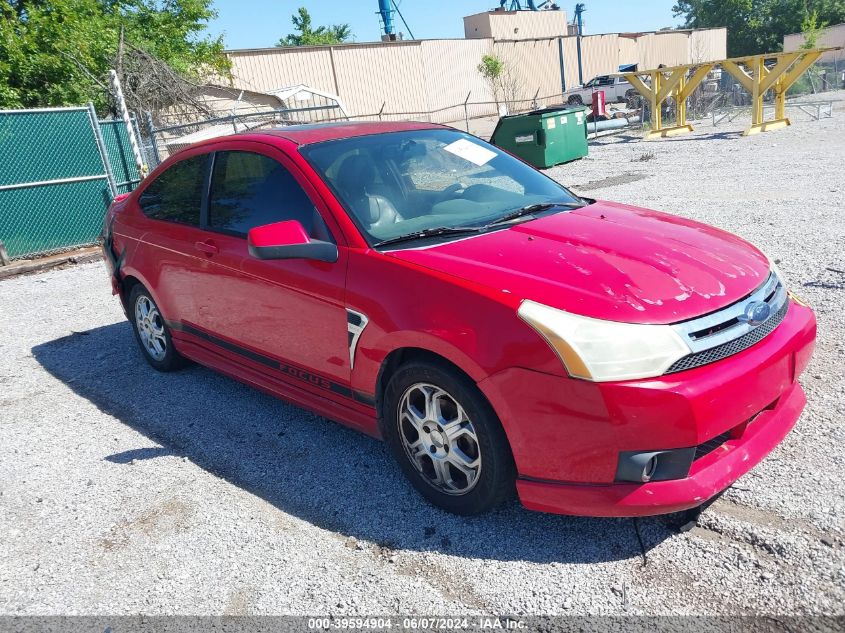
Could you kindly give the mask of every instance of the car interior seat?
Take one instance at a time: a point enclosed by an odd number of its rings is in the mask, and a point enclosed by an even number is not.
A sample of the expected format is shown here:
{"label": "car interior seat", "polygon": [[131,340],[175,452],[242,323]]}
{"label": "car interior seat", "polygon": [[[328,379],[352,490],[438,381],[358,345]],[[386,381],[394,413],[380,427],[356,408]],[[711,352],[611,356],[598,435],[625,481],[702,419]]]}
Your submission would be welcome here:
{"label": "car interior seat", "polygon": [[336,178],[336,185],[340,190],[341,196],[352,206],[351,210],[364,226],[377,233],[382,229],[404,219],[399,213],[394,205],[386,195],[386,188],[376,184],[376,171],[370,158],[356,154],[345,157],[338,168]]}

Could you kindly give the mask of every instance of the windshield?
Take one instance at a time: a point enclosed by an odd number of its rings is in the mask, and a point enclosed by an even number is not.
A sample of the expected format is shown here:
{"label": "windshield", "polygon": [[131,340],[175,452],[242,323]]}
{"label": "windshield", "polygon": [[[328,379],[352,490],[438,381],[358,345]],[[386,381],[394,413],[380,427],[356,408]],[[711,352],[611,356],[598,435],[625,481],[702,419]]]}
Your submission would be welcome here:
{"label": "windshield", "polygon": [[332,189],[371,244],[441,227],[457,228],[487,225],[522,207],[547,202],[575,203],[580,200],[559,184],[501,150],[469,135],[451,129],[428,129],[379,134],[324,142],[306,146],[300,150]]}

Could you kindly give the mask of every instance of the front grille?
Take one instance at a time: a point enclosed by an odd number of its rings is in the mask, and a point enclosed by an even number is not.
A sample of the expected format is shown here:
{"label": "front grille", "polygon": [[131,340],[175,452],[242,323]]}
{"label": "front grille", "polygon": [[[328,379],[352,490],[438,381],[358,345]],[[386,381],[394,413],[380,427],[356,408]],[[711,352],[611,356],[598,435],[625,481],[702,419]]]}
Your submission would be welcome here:
{"label": "front grille", "polygon": [[726,343],[695,353],[686,356],[673,363],[666,372],[668,374],[688,370],[718,361],[742,351],[756,344],[773,331],[784,320],[790,302],[786,301],[777,312],[766,321],[754,329],[739,337]]}
{"label": "front grille", "polygon": [[730,437],[730,430],[709,440],[695,447],[695,454],[693,460],[697,460],[714,451],[724,444]]}

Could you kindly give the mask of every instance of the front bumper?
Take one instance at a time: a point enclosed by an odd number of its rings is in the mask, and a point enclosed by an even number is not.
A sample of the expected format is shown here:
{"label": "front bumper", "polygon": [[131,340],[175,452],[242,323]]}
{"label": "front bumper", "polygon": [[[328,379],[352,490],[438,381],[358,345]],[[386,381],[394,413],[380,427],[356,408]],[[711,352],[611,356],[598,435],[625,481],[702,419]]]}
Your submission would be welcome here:
{"label": "front bumper", "polygon": [[[609,383],[592,383],[515,368],[498,373],[479,384],[497,411],[510,441],[519,474],[517,489],[522,503],[530,509],[566,514],[601,516],[636,516],[675,512],[700,505],[726,488],[763,459],[789,433],[807,401],[797,379],[809,361],[815,340],[816,324],[812,310],[792,302],[784,321],[758,344],[716,363],[654,379]],[[614,482],[620,451],[663,450],[698,446],[727,432],[731,437],[716,450],[694,461],[686,478],[640,484]]]}

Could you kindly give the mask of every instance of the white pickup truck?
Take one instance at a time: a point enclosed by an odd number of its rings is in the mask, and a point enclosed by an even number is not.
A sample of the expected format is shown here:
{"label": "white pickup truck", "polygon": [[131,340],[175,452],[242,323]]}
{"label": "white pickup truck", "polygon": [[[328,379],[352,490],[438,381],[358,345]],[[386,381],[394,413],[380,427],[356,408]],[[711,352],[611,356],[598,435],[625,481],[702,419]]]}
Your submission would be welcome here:
{"label": "white pickup truck", "polygon": [[604,91],[605,95],[605,102],[611,102],[616,101],[623,102],[627,101],[633,96],[637,94],[636,89],[624,77],[598,76],[587,82],[584,86],[571,89],[566,91],[567,102],[572,105],[590,104],[592,101],[592,92]]}

